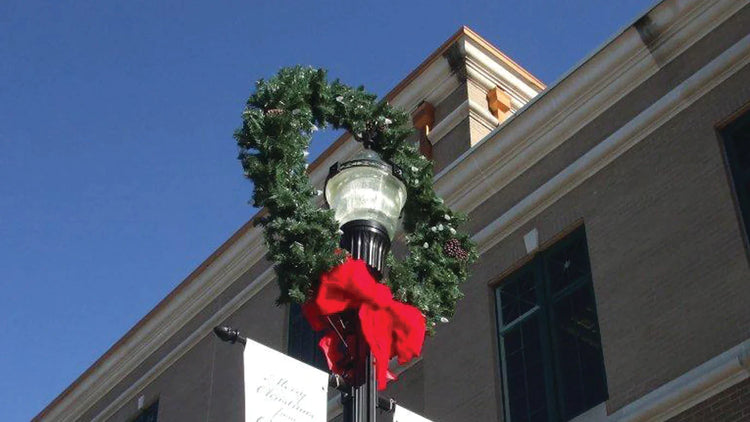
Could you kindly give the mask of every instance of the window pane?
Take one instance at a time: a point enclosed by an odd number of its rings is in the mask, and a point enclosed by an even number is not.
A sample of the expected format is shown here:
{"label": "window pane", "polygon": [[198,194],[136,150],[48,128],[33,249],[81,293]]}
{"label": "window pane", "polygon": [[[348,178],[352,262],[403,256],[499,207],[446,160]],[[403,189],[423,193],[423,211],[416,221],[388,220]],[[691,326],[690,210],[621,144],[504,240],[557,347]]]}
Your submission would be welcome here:
{"label": "window pane", "polygon": [[742,169],[750,169],[750,124],[746,124],[750,121],[750,119],[744,118],[745,122],[741,122],[738,126],[732,128],[730,135],[733,146],[736,151],[736,165]]}
{"label": "window pane", "polygon": [[141,412],[136,418],[133,422],[157,422],[158,406],[158,401],[157,401],[151,405],[146,409]]}
{"label": "window pane", "polygon": [[593,293],[590,283],[558,300],[553,307],[553,315],[556,344],[559,380],[563,397],[561,409],[565,419],[570,419],[607,399],[607,391],[600,337]]}
{"label": "window pane", "polygon": [[547,421],[547,401],[544,377],[544,367],[540,339],[539,315],[534,315],[502,335],[501,340],[501,345],[503,356],[508,411],[511,421]]}
{"label": "window pane", "polygon": [[747,236],[750,237],[750,112],[745,114],[723,129],[721,133],[724,139],[726,152],[735,191],[740,208],[745,227]]}
{"label": "window pane", "polygon": [[510,278],[500,286],[498,299],[501,310],[500,314],[501,322],[500,326],[506,326],[525,313],[532,309],[537,303],[534,275],[532,271],[528,268],[524,268],[509,277]]}
{"label": "window pane", "polygon": [[546,262],[546,266],[550,284],[550,288],[553,294],[558,292],[564,288],[584,277],[588,276],[590,272],[586,246],[584,237],[577,232],[571,235],[575,239],[565,244],[554,247],[547,257]]}

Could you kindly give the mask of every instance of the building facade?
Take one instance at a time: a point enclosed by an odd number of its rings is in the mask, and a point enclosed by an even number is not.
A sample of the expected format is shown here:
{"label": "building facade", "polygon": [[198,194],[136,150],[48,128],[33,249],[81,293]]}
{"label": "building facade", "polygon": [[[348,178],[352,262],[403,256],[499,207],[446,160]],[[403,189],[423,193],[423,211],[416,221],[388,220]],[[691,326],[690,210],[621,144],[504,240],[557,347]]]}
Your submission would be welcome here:
{"label": "building facade", "polygon": [[[742,0],[664,0],[617,35],[548,88],[470,29],[462,28],[387,95],[389,102],[412,112],[416,131],[413,140],[435,161],[435,189],[453,208],[469,214],[468,227],[481,252],[453,319],[426,341],[422,357],[403,369],[385,393],[408,408],[436,421],[750,421],[750,136],[750,2]],[[210,331],[226,323],[262,344],[303,357],[312,343],[289,307],[277,307],[273,269],[266,259],[261,230],[248,222],[33,420],[38,421],[243,421],[242,355],[239,347],[220,342]],[[330,165],[352,156],[360,145],[342,136],[311,167],[311,180],[321,187]],[[331,394],[329,419],[341,419],[338,398]]]}

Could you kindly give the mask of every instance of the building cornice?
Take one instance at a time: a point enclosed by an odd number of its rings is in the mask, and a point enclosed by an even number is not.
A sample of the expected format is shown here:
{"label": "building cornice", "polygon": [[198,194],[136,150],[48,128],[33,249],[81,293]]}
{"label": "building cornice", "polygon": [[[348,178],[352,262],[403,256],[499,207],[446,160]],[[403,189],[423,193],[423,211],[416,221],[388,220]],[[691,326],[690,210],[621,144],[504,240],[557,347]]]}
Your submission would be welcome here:
{"label": "building cornice", "polygon": [[478,49],[482,50],[488,58],[492,58],[495,63],[500,64],[517,76],[520,80],[526,80],[529,84],[533,85],[536,91],[541,91],[546,88],[545,84],[523,68],[494,46],[468,27],[463,27],[461,31],[471,43]]}
{"label": "building cornice", "polygon": [[[473,236],[480,253],[485,252],[526,223],[609,164],[725,80],[750,63],[750,35],[747,35],[627,123],[539,187]],[[485,180],[478,185],[478,189],[492,190],[494,186]]]}
{"label": "building cornice", "polygon": [[262,242],[262,236],[257,228],[243,226],[235,240],[213,257],[208,265],[200,267],[188,278],[189,282],[182,284],[145,317],[85,373],[61,395],[61,399],[34,419],[64,421],[75,418],[84,412],[136,368],[194,316],[265,255],[265,248]]}
{"label": "building cornice", "polygon": [[[631,26],[552,87],[533,99],[514,115],[437,175],[436,190],[453,206],[465,211],[473,209],[506,186],[519,175],[523,173],[658,71],[662,66],[675,58],[743,7],[748,1],[721,0],[712,2],[696,0],[665,1],[649,12],[649,17],[659,37],[647,46],[643,43],[637,30]],[[660,58],[659,63],[654,60],[655,55]]]}
{"label": "building cornice", "polygon": [[481,45],[471,38],[467,37],[461,40],[460,44],[466,56],[467,77],[488,90],[498,86],[509,94],[513,100],[519,107],[527,103],[543,89],[535,85],[531,80],[523,78],[504,62],[489,54],[486,49],[481,48]]}
{"label": "building cornice", "polygon": [[[91,422],[107,421],[112,415],[153,381],[186,353],[207,336],[211,336],[213,328],[219,325],[229,317],[266,286],[273,281],[275,276],[273,267],[269,267],[260,275],[245,287],[228,302],[213,314],[196,329],[191,332],[183,341],[173,348],[156,363],[149,368],[147,372],[114,399],[98,414],[93,418]],[[66,419],[53,419],[57,420],[68,420]],[[167,341],[167,337],[162,340]],[[127,375],[127,372],[121,375]]]}

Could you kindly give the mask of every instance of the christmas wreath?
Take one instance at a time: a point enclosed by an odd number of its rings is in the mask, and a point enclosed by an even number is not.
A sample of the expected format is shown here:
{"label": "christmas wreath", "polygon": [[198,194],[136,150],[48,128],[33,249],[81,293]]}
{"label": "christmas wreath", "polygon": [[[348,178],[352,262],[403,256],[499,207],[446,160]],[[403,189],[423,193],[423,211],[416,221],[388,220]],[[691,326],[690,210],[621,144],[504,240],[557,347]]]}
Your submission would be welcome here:
{"label": "christmas wreath", "polygon": [[346,129],[358,140],[365,140],[380,156],[403,170],[407,193],[403,222],[404,240],[408,245],[408,254],[400,261],[388,255],[385,282],[397,300],[417,307],[426,317],[428,331],[453,315],[456,301],[463,296],[458,287],[468,276],[468,268],[477,256],[469,236],[457,228],[465,218],[453,212],[433,190],[431,161],[424,158],[407,139],[411,131],[408,114],[381,101],[361,87],[353,88],[336,81],[329,83],[325,70],[299,67],[283,68],[271,79],[258,81],[242,115],[242,126],[234,133],[245,174],[254,184],[253,206],[266,208],[267,212],[260,220],[281,291],[277,303],[304,302],[312,297],[322,275],[344,262],[346,257],[338,251],[340,231],[332,210],[321,208],[315,197],[323,193],[311,187],[307,173],[306,157],[312,135],[318,128],[328,126]]}

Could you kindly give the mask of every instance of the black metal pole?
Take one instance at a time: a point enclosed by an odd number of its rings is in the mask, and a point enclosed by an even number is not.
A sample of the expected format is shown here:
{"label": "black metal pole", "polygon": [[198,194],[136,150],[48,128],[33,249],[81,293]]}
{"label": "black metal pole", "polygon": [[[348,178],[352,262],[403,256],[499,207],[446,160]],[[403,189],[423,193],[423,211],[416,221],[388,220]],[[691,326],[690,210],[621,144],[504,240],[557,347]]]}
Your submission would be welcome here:
{"label": "black metal pole", "polygon": [[[342,396],[344,407],[344,422],[376,422],[376,411],[378,399],[373,356],[361,332],[359,321],[355,325],[358,339],[354,359],[356,365],[353,380],[353,391],[350,397]],[[390,239],[385,228],[376,222],[368,220],[355,220],[344,224],[341,228],[343,234],[341,239],[340,246],[350,252],[354,259],[361,259],[365,261],[370,271],[377,280],[382,279],[385,258],[390,247]]]}

